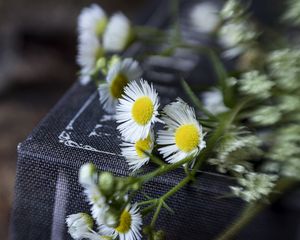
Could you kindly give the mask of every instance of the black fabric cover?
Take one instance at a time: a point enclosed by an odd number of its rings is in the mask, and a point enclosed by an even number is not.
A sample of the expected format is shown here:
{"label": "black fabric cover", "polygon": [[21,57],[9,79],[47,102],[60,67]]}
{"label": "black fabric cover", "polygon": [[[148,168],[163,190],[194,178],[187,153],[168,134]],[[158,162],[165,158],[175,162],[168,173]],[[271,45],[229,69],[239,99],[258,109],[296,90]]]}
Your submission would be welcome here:
{"label": "black fabric cover", "polygon": [[[98,94],[93,84],[82,86],[77,82],[56,106],[34,130],[26,140],[18,146],[18,157],[14,207],[11,222],[11,231],[13,239],[17,240],[26,239],[35,239],[39,240],[50,239],[58,240],[63,239],[70,239],[65,222],[66,215],[81,212],[89,212],[89,208],[82,191],[82,187],[78,183],[78,171],[81,165],[87,162],[94,162],[100,170],[109,171],[122,176],[127,176],[130,172],[124,159],[120,155],[119,145],[120,141],[115,123],[110,116],[104,113],[98,101]],[[229,190],[228,186],[236,183],[229,177],[210,171],[200,171],[194,184],[187,186],[168,200],[169,206],[176,212],[175,214],[162,210],[158,222],[158,226],[167,232],[167,239],[204,239],[212,239],[234,220],[244,206],[241,200],[232,198],[222,198]],[[248,240],[271,239],[299,239],[299,204],[292,202],[300,198],[290,197],[291,200],[282,201],[272,206],[255,219],[246,230],[241,233],[238,239]],[[180,181],[184,176],[182,168],[165,176],[156,178],[142,189],[146,194],[155,197],[165,192]],[[172,87],[177,83],[167,82],[158,83],[157,79],[147,77],[155,83],[164,104],[175,99],[177,95],[182,95],[182,91],[178,88]],[[157,11],[150,20],[150,24],[164,24],[163,8]],[[130,56],[137,55],[144,46],[135,45],[125,55]],[[144,62],[143,65],[145,69],[150,69],[149,64]],[[187,1],[186,6],[191,6],[194,1]],[[205,82],[204,78],[198,76],[198,81]],[[174,79],[178,81],[178,75],[173,73]],[[142,195],[138,195],[136,200],[143,199]],[[183,12],[187,11],[187,7],[182,7]],[[198,57],[197,64],[201,61],[202,57]],[[153,69],[145,72],[148,76]],[[157,16],[162,20],[157,21]]]}

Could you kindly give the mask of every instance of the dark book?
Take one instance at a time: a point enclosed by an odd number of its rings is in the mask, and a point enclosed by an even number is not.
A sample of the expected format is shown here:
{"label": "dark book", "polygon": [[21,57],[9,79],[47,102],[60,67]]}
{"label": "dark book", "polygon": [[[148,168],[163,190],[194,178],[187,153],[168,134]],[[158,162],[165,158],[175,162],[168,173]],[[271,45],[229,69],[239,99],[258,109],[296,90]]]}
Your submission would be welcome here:
{"label": "dark book", "polygon": [[[14,207],[11,222],[11,230],[13,239],[52,239],[56,240],[65,239],[71,239],[64,221],[67,215],[79,212],[89,212],[89,207],[85,199],[82,188],[78,182],[78,171],[81,165],[88,162],[96,164],[99,170],[108,171],[120,176],[125,176],[130,174],[126,161],[120,154],[120,139],[113,117],[103,111],[98,99],[98,92],[92,83],[86,86],[76,83],[37,127],[33,131],[27,139],[18,146],[18,157]],[[198,171],[197,181],[185,187],[167,201],[168,205],[174,210],[175,215],[163,209],[159,217],[157,226],[166,231],[167,239],[213,239],[231,223],[236,219],[243,208],[243,202],[235,198],[220,198],[229,192],[229,186],[236,184],[231,177],[217,173],[212,170]],[[160,65],[148,59],[142,62],[146,78],[154,83],[162,99],[162,105],[170,102],[178,96],[184,96],[179,86],[179,76],[185,76],[192,85],[198,81],[204,84],[209,83],[210,76],[214,77],[204,58],[193,52],[184,52],[184,56],[168,57],[160,59]],[[299,239],[299,208],[292,198],[278,202],[267,209],[261,214],[239,235],[238,239],[248,240],[257,239]],[[181,168],[164,176],[156,178],[145,186],[143,192],[152,197],[159,196],[167,191],[184,177],[184,173]],[[147,24],[166,26],[168,20],[165,3],[161,3],[147,20]],[[148,47],[141,44],[135,44],[124,55],[136,57]],[[184,25],[184,20],[182,24],[187,33],[187,37],[206,42],[205,37],[201,37]],[[189,61],[191,69],[178,69],[172,62]],[[196,1],[188,1],[181,8],[182,14],[186,14]],[[141,193],[135,200],[140,200],[144,198]]]}

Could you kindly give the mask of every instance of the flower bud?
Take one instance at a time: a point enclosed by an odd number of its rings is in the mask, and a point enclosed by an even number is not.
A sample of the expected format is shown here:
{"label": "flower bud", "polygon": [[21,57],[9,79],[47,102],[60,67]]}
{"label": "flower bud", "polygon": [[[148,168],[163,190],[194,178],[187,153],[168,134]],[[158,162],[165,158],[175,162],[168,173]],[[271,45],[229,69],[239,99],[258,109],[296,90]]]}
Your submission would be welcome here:
{"label": "flower bud", "polygon": [[82,165],[79,171],[79,183],[84,186],[90,186],[95,184],[96,182],[97,174],[95,165],[91,163],[87,163],[83,165]]}
{"label": "flower bud", "polygon": [[119,214],[116,210],[112,209],[110,209],[105,213],[104,220],[105,225],[106,225],[110,227],[117,227],[119,222]]}
{"label": "flower bud", "polygon": [[90,215],[89,215],[85,213],[80,213],[76,214],[73,214],[68,216],[66,220],[67,225],[69,229],[68,230],[68,231],[72,237],[72,238],[76,239],[80,239],[84,237],[83,236],[91,230],[93,226],[93,220]]}
{"label": "flower bud", "polygon": [[113,175],[111,173],[107,172],[104,172],[100,174],[99,180],[99,184],[101,193],[105,195],[105,196],[109,196],[113,194],[115,189],[114,188],[115,184],[115,180]]}

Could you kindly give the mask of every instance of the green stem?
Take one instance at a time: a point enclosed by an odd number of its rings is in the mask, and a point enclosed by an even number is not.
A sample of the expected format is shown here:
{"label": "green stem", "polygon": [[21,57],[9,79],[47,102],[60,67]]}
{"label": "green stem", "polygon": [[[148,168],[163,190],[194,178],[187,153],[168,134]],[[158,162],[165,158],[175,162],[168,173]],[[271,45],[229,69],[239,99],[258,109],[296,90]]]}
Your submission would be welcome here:
{"label": "green stem", "polygon": [[188,176],[186,177],[182,180],[175,186],[166,193],[160,198],[163,202],[164,201],[174,194],[183,187],[191,180],[191,176]]}
{"label": "green stem", "polygon": [[164,165],[160,167],[156,170],[145,175],[140,177],[141,182],[144,183],[151,180],[153,178],[164,174],[168,172],[176,169],[184,164],[189,162],[191,159],[191,157],[189,157],[182,159],[182,160],[172,164],[166,165]]}
{"label": "green stem", "polygon": [[207,116],[211,119],[216,120],[217,118],[209,111],[205,108],[199,99],[195,94],[187,83],[182,78],[181,83],[185,91],[194,105]]}
{"label": "green stem", "polygon": [[183,187],[192,179],[191,176],[187,176],[175,186],[172,188],[166,193],[158,199],[158,205],[156,210],[153,216],[153,218],[151,222],[151,225],[153,228],[157,219],[161,209],[164,204],[165,200],[166,200],[174,194]]}
{"label": "green stem", "polygon": [[151,221],[150,227],[151,225],[152,229],[155,225],[155,221],[156,222],[162,206],[164,204],[162,203],[164,202],[160,201],[159,200],[157,208],[155,212]]}

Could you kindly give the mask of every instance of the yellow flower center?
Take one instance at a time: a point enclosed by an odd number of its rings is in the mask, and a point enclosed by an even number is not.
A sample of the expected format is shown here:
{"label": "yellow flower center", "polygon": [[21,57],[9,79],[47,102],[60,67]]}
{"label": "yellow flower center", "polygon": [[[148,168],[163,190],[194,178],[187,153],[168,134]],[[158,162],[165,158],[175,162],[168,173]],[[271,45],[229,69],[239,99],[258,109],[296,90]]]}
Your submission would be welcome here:
{"label": "yellow flower center", "polygon": [[177,128],[177,129],[175,133],[175,142],[178,148],[181,150],[185,152],[189,152],[195,149],[198,145],[200,140],[199,141],[200,134],[197,128],[194,124],[186,124]]}
{"label": "yellow flower center", "polygon": [[146,125],[151,119],[154,111],[154,107],[152,101],[149,97],[145,96],[137,99],[133,105],[131,113],[132,113],[132,116],[136,123],[137,123],[140,125]]}
{"label": "yellow flower center", "polygon": [[120,233],[125,233],[129,231],[130,229],[132,220],[131,217],[130,213],[126,210],[124,210],[121,215],[120,218],[119,226],[115,229]]}
{"label": "yellow flower center", "polygon": [[144,153],[145,151],[149,151],[151,147],[151,140],[149,135],[146,139],[142,139],[138,140],[135,144],[135,149],[137,154],[140,158],[144,157],[145,154]]}
{"label": "yellow flower center", "polygon": [[120,98],[122,95],[124,91],[124,87],[128,84],[128,80],[126,76],[120,73],[116,75],[116,76],[113,80],[110,87],[110,91],[111,95],[115,98]]}
{"label": "yellow flower center", "polygon": [[105,18],[103,18],[103,19],[97,22],[95,30],[97,36],[101,36],[103,33],[106,27],[107,23],[107,19]]}

